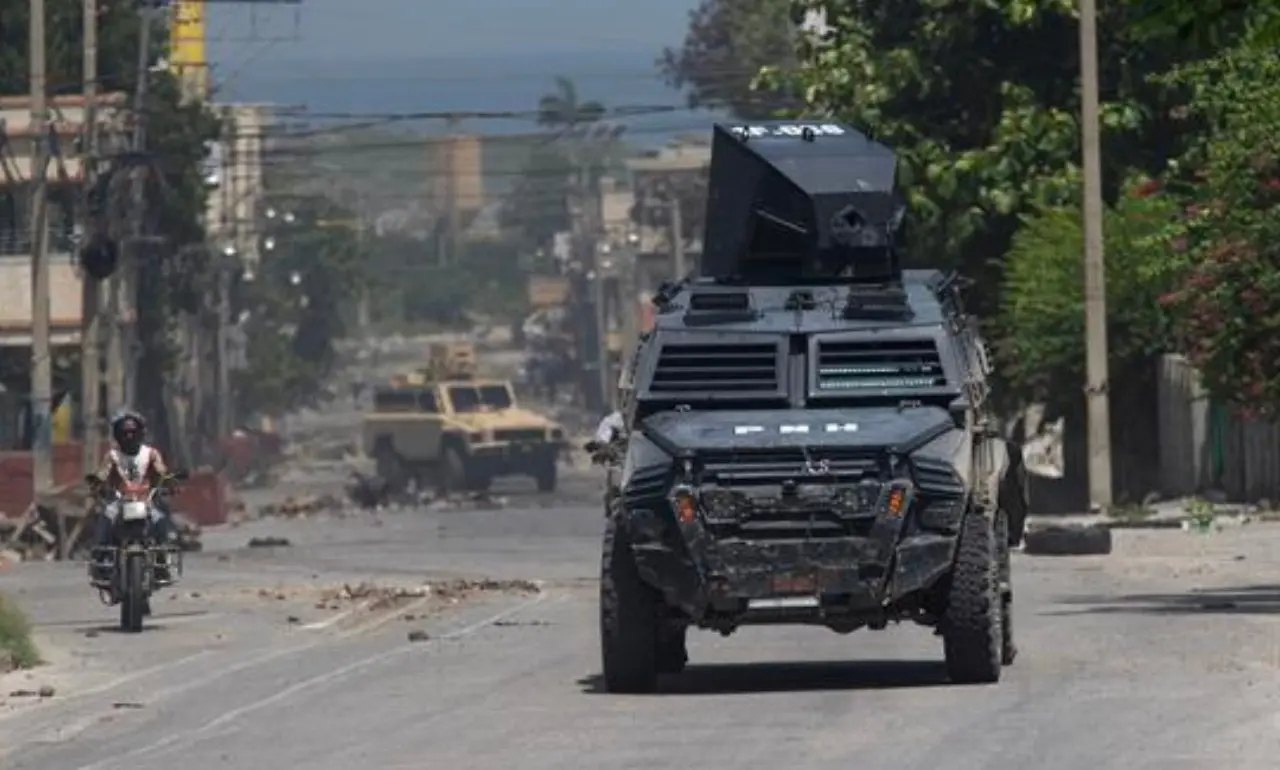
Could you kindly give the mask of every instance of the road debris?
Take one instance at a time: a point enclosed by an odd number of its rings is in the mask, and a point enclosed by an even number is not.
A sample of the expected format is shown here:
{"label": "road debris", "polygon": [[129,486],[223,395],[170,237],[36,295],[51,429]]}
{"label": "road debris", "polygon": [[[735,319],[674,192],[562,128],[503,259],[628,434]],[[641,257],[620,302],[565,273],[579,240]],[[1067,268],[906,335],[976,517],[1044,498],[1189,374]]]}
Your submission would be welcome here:
{"label": "road debris", "polygon": [[1059,556],[1084,555],[1106,555],[1111,553],[1113,545],[1112,530],[1101,523],[1093,524],[1071,523],[1029,526],[1025,534],[1022,549],[1027,555]]}
{"label": "road debris", "polygon": [[38,698],[45,699],[54,697],[56,693],[54,686],[44,685],[35,690],[27,689],[20,689],[9,692],[9,697],[14,698]]}
{"label": "road debris", "polygon": [[286,538],[278,537],[254,537],[247,542],[246,547],[251,548],[264,548],[287,547],[292,546],[291,541]]}
{"label": "road debris", "polygon": [[259,517],[307,518],[314,515],[326,513],[336,513],[340,514],[349,511],[349,507],[346,502],[333,495],[323,495],[303,498],[287,497],[280,503],[264,505],[258,508]]}
{"label": "road debris", "polygon": [[414,643],[429,641],[431,637],[426,631],[420,630],[413,630],[408,633],[407,637],[409,642]]}

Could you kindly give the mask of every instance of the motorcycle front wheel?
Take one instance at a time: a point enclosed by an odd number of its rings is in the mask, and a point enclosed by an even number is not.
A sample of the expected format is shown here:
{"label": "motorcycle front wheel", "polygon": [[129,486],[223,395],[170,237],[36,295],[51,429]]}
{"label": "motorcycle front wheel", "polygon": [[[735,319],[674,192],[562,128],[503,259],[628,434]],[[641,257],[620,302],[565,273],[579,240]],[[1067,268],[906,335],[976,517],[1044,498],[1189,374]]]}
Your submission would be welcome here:
{"label": "motorcycle front wheel", "polygon": [[120,610],[120,626],[122,631],[136,633],[141,631],[147,602],[145,587],[145,555],[138,553],[128,553],[123,568]]}

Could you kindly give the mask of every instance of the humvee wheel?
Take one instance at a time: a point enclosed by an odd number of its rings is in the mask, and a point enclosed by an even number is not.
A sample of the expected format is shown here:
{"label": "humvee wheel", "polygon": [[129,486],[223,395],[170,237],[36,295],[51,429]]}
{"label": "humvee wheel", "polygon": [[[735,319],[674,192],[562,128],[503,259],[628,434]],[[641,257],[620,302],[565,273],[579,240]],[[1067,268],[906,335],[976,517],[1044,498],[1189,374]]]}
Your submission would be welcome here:
{"label": "humvee wheel", "polygon": [[403,493],[407,489],[409,478],[399,457],[391,446],[385,443],[380,443],[375,450],[376,473],[387,485],[388,490],[393,494]]}
{"label": "humvee wheel", "polygon": [[655,592],[641,580],[626,531],[611,520],[607,525],[603,541],[602,570],[600,586],[600,629],[604,688],[609,693],[649,693],[656,688],[659,665],[656,602]]}
{"label": "humvee wheel", "polygon": [[1004,639],[1003,620],[1004,603],[1000,588],[1000,553],[995,522],[983,512],[975,509],[967,512],[962,522],[947,602],[941,625],[947,670],[950,678],[956,684],[998,683],[1000,677]]}
{"label": "humvee wheel", "polygon": [[554,492],[557,486],[558,478],[558,468],[556,454],[550,453],[543,457],[539,457],[536,462],[533,474],[539,492]]}
{"label": "humvee wheel", "polygon": [[439,478],[439,491],[445,495],[465,490],[467,486],[467,464],[463,451],[455,445],[451,445],[444,448],[442,465]]}

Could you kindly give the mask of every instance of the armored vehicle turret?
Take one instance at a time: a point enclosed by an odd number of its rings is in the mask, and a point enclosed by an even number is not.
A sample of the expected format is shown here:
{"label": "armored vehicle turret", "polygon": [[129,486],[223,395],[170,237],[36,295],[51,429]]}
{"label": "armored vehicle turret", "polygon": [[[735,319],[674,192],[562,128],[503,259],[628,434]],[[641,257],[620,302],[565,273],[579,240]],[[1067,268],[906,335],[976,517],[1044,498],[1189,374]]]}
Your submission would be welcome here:
{"label": "armored vehicle turret", "polygon": [[1021,539],[1026,507],[1020,450],[1000,438],[987,414],[989,364],[976,325],[963,309],[960,278],[932,270],[902,270],[897,259],[904,209],[894,189],[893,154],[844,125],[716,127],[703,275],[667,288],[656,296],[654,326],[637,348],[629,422],[629,441],[606,531],[601,589],[601,622],[604,680],[611,691],[651,690],[659,674],[679,672],[686,660],[684,641],[689,626],[729,633],[751,624],[818,624],[843,633],[906,619],[938,628],[950,676],[955,682],[994,682],[1015,656],[1011,620],[1010,547]]}

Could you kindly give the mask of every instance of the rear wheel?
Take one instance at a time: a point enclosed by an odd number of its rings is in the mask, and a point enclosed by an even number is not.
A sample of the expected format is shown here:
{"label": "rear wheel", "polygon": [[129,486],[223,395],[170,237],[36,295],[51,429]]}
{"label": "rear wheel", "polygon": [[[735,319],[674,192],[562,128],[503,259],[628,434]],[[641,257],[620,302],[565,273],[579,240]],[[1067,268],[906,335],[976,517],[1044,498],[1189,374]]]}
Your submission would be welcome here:
{"label": "rear wheel", "polygon": [[120,614],[120,626],[122,631],[136,633],[142,630],[143,618],[147,610],[147,599],[145,585],[145,570],[144,555],[137,553],[126,554],[122,575]]}
{"label": "rear wheel", "polygon": [[1000,589],[1000,550],[994,519],[981,510],[974,509],[967,512],[962,522],[955,563],[951,577],[947,606],[941,624],[947,670],[951,680],[958,684],[996,683],[1000,678],[1004,637],[1003,618],[1004,601]]}
{"label": "rear wheel", "polygon": [[604,687],[609,693],[647,693],[655,690],[659,671],[657,601],[655,593],[640,577],[625,529],[611,521],[607,524],[603,545],[600,591],[600,626]]}

